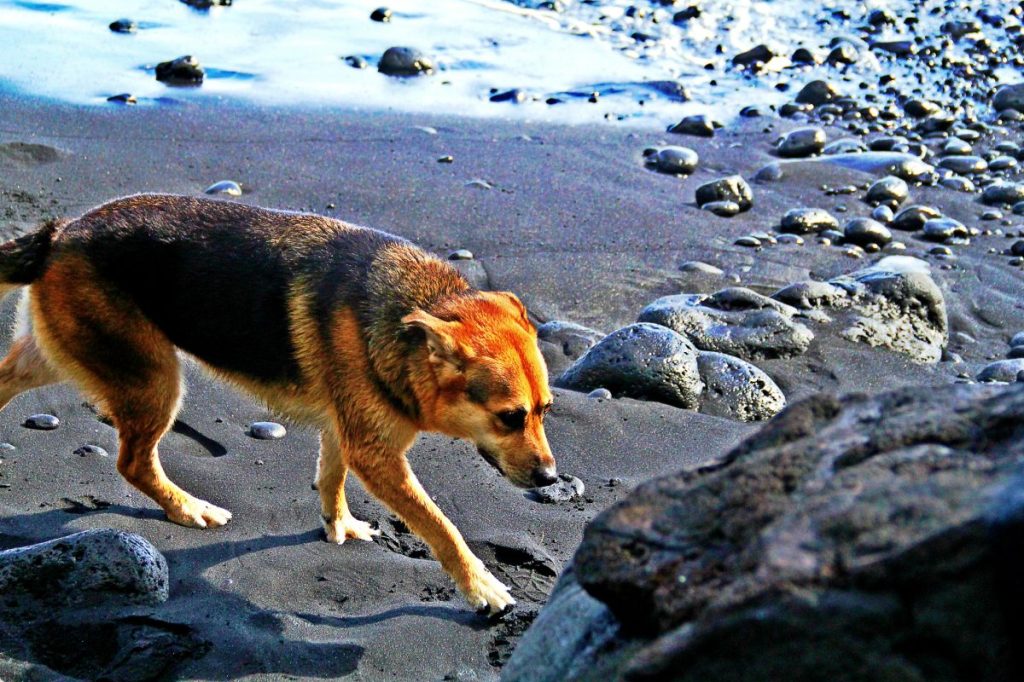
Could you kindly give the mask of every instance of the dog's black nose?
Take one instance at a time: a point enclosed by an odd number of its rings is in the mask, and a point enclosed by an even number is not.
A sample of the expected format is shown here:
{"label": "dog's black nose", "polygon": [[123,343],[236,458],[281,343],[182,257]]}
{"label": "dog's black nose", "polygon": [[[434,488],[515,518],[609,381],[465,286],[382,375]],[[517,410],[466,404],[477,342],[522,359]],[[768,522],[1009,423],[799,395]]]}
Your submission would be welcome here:
{"label": "dog's black nose", "polygon": [[559,479],[557,473],[554,468],[544,467],[537,467],[532,473],[532,480],[535,487],[543,487],[557,483]]}

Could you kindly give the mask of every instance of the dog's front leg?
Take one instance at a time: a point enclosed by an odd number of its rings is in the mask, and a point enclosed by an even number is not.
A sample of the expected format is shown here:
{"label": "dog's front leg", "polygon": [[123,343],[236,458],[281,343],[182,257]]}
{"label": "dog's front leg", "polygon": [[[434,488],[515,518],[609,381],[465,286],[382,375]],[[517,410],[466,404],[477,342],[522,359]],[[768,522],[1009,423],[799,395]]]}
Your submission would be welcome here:
{"label": "dog's front leg", "polygon": [[473,554],[457,529],[429,497],[410,468],[404,454],[382,453],[358,448],[350,454],[349,463],[368,490],[396,513],[413,532],[426,541],[441,564],[473,607],[493,613],[502,612],[515,603],[507,588],[488,571],[481,560]]}
{"label": "dog's front leg", "polygon": [[348,507],[344,489],[347,472],[347,467],[337,432],[333,428],[327,427],[320,433],[320,452],[317,465],[316,485],[321,499],[321,517],[327,541],[338,544],[344,543],[346,539],[356,539],[371,541],[379,532],[367,523],[353,517]]}

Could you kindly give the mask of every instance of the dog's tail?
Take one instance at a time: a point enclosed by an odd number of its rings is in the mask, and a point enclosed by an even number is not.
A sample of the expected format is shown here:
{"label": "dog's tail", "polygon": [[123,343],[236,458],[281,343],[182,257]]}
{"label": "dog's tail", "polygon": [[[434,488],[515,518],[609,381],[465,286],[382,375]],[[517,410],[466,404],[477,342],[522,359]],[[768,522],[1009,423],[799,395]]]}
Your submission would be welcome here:
{"label": "dog's tail", "polygon": [[17,288],[30,284],[41,276],[44,270],[56,232],[67,222],[57,219],[50,219],[41,224],[39,228],[33,232],[0,244],[0,298]]}

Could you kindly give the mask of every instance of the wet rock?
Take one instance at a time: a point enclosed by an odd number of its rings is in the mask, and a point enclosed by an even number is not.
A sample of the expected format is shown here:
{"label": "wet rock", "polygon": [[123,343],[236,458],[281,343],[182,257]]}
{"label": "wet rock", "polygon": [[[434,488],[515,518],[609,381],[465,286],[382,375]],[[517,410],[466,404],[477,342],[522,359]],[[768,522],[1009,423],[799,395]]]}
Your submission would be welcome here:
{"label": "wet rock", "polygon": [[[1019,432],[1011,426],[1024,420],[1024,387],[958,385],[900,390],[871,397],[819,395],[794,404],[716,464],[649,481],[590,523],[573,561],[506,668],[505,680],[544,682],[599,679],[746,680],[1008,679],[1021,676],[1012,644],[1017,638],[1014,617],[1024,605],[1015,577],[1022,511]],[[907,648],[906,642],[928,642],[927,646]]]}
{"label": "wet rock", "polygon": [[703,204],[701,208],[714,214],[721,217],[732,217],[740,213],[740,205],[733,201],[724,200],[720,201],[714,201]]}
{"label": "wet rock", "polygon": [[910,116],[916,118],[922,118],[935,115],[939,113],[941,109],[939,105],[931,101],[919,99],[910,99],[903,106],[905,113]]}
{"label": "wet rock", "polygon": [[972,145],[965,141],[958,138],[952,138],[943,145],[942,152],[944,156],[971,155],[973,151]]}
{"label": "wet rock", "polygon": [[284,426],[275,422],[267,422],[261,421],[250,424],[247,434],[256,439],[265,440],[274,440],[284,438],[287,432]]}
{"label": "wet rock", "polygon": [[882,224],[870,218],[854,218],[846,223],[843,235],[845,241],[862,247],[872,244],[883,246],[892,241],[892,233]]}
{"label": "wet rock", "polygon": [[814,127],[800,128],[791,131],[783,138],[778,147],[779,155],[785,157],[805,157],[820,153],[824,148],[826,141],[826,135],[823,129]]}
{"label": "wet rock", "polygon": [[892,176],[888,176],[875,181],[869,188],[865,198],[866,202],[874,206],[884,205],[894,209],[904,202],[909,197],[909,189],[907,184],[903,179]]}
{"label": "wet rock", "polygon": [[366,59],[358,55],[349,55],[344,57],[344,61],[350,66],[357,69],[364,69],[368,67],[368,63]]}
{"label": "wet rock", "polygon": [[941,213],[936,209],[932,207],[924,205],[910,205],[897,212],[890,224],[893,229],[912,232],[922,229],[928,220],[941,217]]}
{"label": "wet rock", "polygon": [[645,307],[639,316],[637,321],[664,325],[685,336],[699,349],[724,353],[748,360],[768,358],[791,357],[805,352],[813,338],[813,333],[804,325],[792,319],[798,313],[794,308],[744,288],[737,287],[722,290],[710,295],[673,295],[660,298]]}
{"label": "wet rock", "polygon": [[803,87],[796,97],[795,102],[802,104],[809,104],[817,106],[830,102],[838,98],[841,95],[832,83],[822,80],[816,80],[808,83]]}
{"label": "wet rock", "polygon": [[998,181],[986,187],[982,194],[982,200],[985,204],[992,205],[1001,205],[1005,204],[1012,205],[1024,200],[1024,185],[1020,184]]}
{"label": "wet rock", "polygon": [[599,388],[591,391],[587,394],[587,397],[598,400],[603,400],[612,399],[613,397],[611,392],[604,388]]}
{"label": "wet rock", "polygon": [[56,416],[49,414],[42,413],[29,416],[25,420],[22,425],[27,428],[38,430],[53,430],[58,428],[60,424],[60,420]]}
{"label": "wet rock", "polygon": [[537,328],[538,340],[554,344],[559,348],[564,356],[572,360],[576,360],[606,335],[596,330],[570,322],[555,320],[541,324]]}
{"label": "wet rock", "polygon": [[992,101],[993,108],[997,111],[1003,111],[1008,109],[1012,109],[1020,112],[1024,112],[1024,83],[1017,83],[1002,86],[996,93]]}
{"label": "wet rock", "polygon": [[130,93],[120,93],[107,97],[108,102],[127,105],[132,105],[137,104],[137,98]]}
{"label": "wet rock", "polygon": [[448,255],[448,260],[454,261],[467,260],[473,260],[474,256],[472,252],[466,249],[457,249],[452,251]]}
{"label": "wet rock", "polygon": [[715,127],[721,127],[716,125],[707,115],[692,115],[683,118],[681,121],[668,128],[668,132],[673,133],[690,135],[709,138],[714,136]]}
{"label": "wet rock", "polygon": [[765,44],[760,44],[751,49],[739,54],[735,55],[732,60],[734,65],[748,67],[754,67],[768,63],[772,59],[777,55]]}
{"label": "wet rock", "polygon": [[929,241],[944,242],[948,242],[955,239],[964,239],[970,236],[966,226],[952,218],[943,217],[927,220],[923,227],[923,237]]}
{"label": "wet rock", "polygon": [[126,18],[122,18],[117,20],[116,20],[109,24],[109,28],[112,32],[121,33],[135,33],[138,29],[138,24],[133,20]]}
{"label": "wet rock", "polygon": [[736,203],[741,211],[749,210],[752,206],[753,196],[751,188],[740,175],[732,175],[703,184],[697,188],[695,198],[698,206],[703,206],[707,203],[721,201],[730,201]]}
{"label": "wet rock", "polygon": [[1013,335],[1008,343],[1011,348],[1014,348],[1024,346],[1024,330]]}
{"label": "wet rock", "polygon": [[196,86],[201,85],[205,77],[205,71],[196,58],[190,55],[185,55],[172,60],[157,64],[155,72],[157,80],[173,86]]}
{"label": "wet rock", "polygon": [[590,349],[554,382],[559,387],[586,392],[599,388],[607,388],[615,397],[628,397],[661,402],[688,409],[696,409],[703,388],[697,365],[697,350],[686,338],[668,328],[655,324],[640,323],[631,325],[613,332]]}
{"label": "wet rock", "polygon": [[874,219],[884,224],[890,222],[894,217],[893,210],[888,206],[883,204],[875,207],[872,211],[871,216]]}
{"label": "wet rock", "polygon": [[983,158],[969,155],[946,156],[938,161],[939,168],[945,168],[961,175],[975,175],[983,173],[988,169],[988,164]]}
{"label": "wet rock", "polygon": [[752,248],[760,248],[762,244],[761,240],[753,236],[748,235],[737,238],[734,242],[734,245]]}
{"label": "wet rock", "polygon": [[403,77],[425,75],[433,73],[434,66],[431,60],[421,52],[412,47],[389,47],[382,56],[378,64],[378,71],[386,75]]}
{"label": "wet rock", "polygon": [[694,150],[679,146],[668,146],[660,149],[647,159],[647,163],[654,166],[658,171],[663,173],[688,175],[695,170],[699,162],[699,156]]}
{"label": "wet rock", "polygon": [[893,40],[873,41],[870,45],[872,49],[891,54],[900,57],[910,56],[916,54],[918,50],[915,42],[910,39],[903,39],[899,40]]}
{"label": "wet rock", "polygon": [[242,190],[239,184],[233,181],[226,180],[217,182],[211,185],[204,190],[204,194],[214,195],[218,194],[236,197],[242,195]]}
{"label": "wet rock", "polygon": [[168,598],[168,571],[165,559],[147,540],[135,534],[109,529],[93,529],[30,546],[0,551],[0,593],[5,595],[1,610],[8,615],[18,613],[23,617],[37,618],[45,616],[39,609],[161,603]]}
{"label": "wet rock", "polygon": [[828,211],[818,208],[796,208],[787,212],[781,220],[780,231],[785,233],[798,234],[818,233],[828,229],[838,229],[838,222]]}
{"label": "wet rock", "polygon": [[952,176],[943,179],[940,181],[940,185],[948,189],[959,192],[972,193],[976,191],[976,187],[972,181],[966,178],[958,176]]}
{"label": "wet rock", "polygon": [[715,352],[701,351],[698,355],[698,368],[705,387],[700,408],[701,412],[747,422],[770,419],[784,407],[786,402],[783,392],[765,372],[752,364],[733,356]]}
{"label": "wet rock", "polygon": [[370,19],[373,21],[383,23],[388,23],[391,21],[393,14],[391,9],[386,7],[379,7],[370,14]]}
{"label": "wet rock", "polygon": [[859,50],[847,41],[835,46],[826,58],[827,63],[835,66],[842,65],[847,65],[856,63],[860,59]]}
{"label": "wet rock", "polygon": [[566,474],[560,474],[558,482],[547,486],[530,489],[526,491],[526,496],[533,501],[549,504],[556,504],[570,502],[582,498],[585,491],[584,483],[579,478]]}
{"label": "wet rock", "polygon": [[1019,166],[1019,162],[1015,158],[1008,156],[1000,156],[988,161],[988,169],[993,172],[998,173],[1010,170],[1016,170]]}
{"label": "wet rock", "polygon": [[820,59],[814,52],[807,48],[801,47],[795,50],[790,57],[790,60],[795,64],[816,64],[820,63]]}
{"label": "wet rock", "polygon": [[935,180],[935,171],[934,167],[917,158],[912,157],[905,158],[889,166],[888,172],[893,175],[911,183],[929,183]]}
{"label": "wet rock", "polygon": [[530,98],[524,90],[517,88],[509,90],[496,92],[489,97],[489,101],[494,102],[510,102],[520,104],[527,101]]}
{"label": "wet rock", "polygon": [[754,176],[754,180],[759,183],[770,182],[776,182],[782,179],[784,174],[780,163],[772,163],[768,164],[757,171]]}
{"label": "wet rock", "polygon": [[724,275],[724,271],[716,266],[700,261],[687,261],[679,265],[679,271],[687,273],[698,273],[706,275],[719,277]]}
{"label": "wet rock", "polygon": [[1024,370],[1024,359],[1018,358],[995,361],[985,366],[978,374],[976,378],[980,382],[1001,382],[1010,383],[1016,381],[1019,373]]}

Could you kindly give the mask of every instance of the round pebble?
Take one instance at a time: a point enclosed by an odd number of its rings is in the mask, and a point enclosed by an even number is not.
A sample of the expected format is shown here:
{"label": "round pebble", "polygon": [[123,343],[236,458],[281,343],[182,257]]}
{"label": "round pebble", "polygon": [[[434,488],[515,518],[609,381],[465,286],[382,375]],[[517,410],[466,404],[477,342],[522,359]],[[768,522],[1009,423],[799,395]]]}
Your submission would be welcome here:
{"label": "round pebble", "polygon": [[863,246],[874,244],[880,247],[892,241],[892,234],[889,229],[877,221],[870,218],[855,218],[846,223],[843,235],[845,241],[856,245]]}
{"label": "round pebble", "polygon": [[453,251],[448,254],[448,260],[454,260],[452,261],[463,260],[471,260],[475,257],[472,252],[466,249],[458,249]]}
{"label": "round pebble", "polygon": [[909,189],[905,180],[894,176],[887,176],[872,183],[864,199],[870,204],[875,206],[884,205],[894,209],[906,200],[909,195]]}
{"label": "round pebble", "polygon": [[61,421],[55,416],[50,414],[40,413],[28,417],[23,423],[24,427],[37,430],[53,430],[59,427]]}
{"label": "round pebble", "polygon": [[370,18],[372,21],[384,23],[389,23],[392,18],[392,10],[386,7],[380,7],[371,12]]}
{"label": "round pebble", "polygon": [[740,205],[733,201],[725,200],[708,202],[702,205],[701,208],[714,214],[721,217],[732,217],[741,212]]}
{"label": "round pebble", "polygon": [[668,128],[668,132],[673,133],[691,135],[701,137],[713,137],[716,126],[714,122],[707,115],[693,115],[685,117],[678,123]]}
{"label": "round pebble", "polygon": [[1018,332],[1010,339],[1009,344],[1011,347],[1015,347],[1024,346],[1024,331],[1020,331],[1022,332]]}
{"label": "round pebble", "polygon": [[941,213],[935,208],[929,206],[916,204],[905,207],[895,214],[890,224],[891,228],[910,232],[922,229],[928,220],[941,217]]}
{"label": "round pebble", "polygon": [[114,32],[119,33],[135,33],[139,29],[136,21],[126,18],[121,18],[109,24],[109,29]]}
{"label": "round pebble", "polygon": [[386,75],[403,77],[424,75],[433,73],[434,66],[431,60],[418,50],[408,47],[391,47],[384,52],[378,64],[378,71]]}
{"label": "round pebble", "polygon": [[587,396],[588,398],[599,399],[611,399],[613,396],[609,390],[605,388],[596,388],[588,393]]}
{"label": "round pebble", "polygon": [[211,195],[220,194],[230,196],[242,196],[242,190],[239,184],[233,181],[226,180],[217,182],[211,185],[204,190],[204,193]]}
{"label": "round pebble", "polygon": [[103,448],[96,445],[88,444],[80,447],[74,450],[72,453],[81,457],[93,456],[108,457],[108,452]]}
{"label": "round pebble", "polygon": [[699,161],[699,156],[694,150],[679,146],[669,146],[659,150],[648,158],[648,163],[653,164],[659,172],[671,174],[681,174],[688,175],[696,169]]}
{"label": "round pebble", "polygon": [[250,426],[247,434],[254,438],[264,440],[274,440],[283,438],[286,434],[286,430],[284,426],[278,423],[272,422],[253,422]]}
{"label": "round pebble", "polygon": [[783,216],[780,226],[780,231],[785,233],[800,234],[817,233],[827,229],[838,229],[839,223],[828,211],[818,208],[797,208],[789,211]]}
{"label": "round pebble", "polygon": [[744,236],[735,240],[734,244],[740,246],[748,247],[757,248],[761,247],[761,241],[754,237],[750,236]]}
{"label": "round pebble", "polygon": [[964,239],[968,237],[969,233],[966,227],[961,223],[954,219],[946,217],[929,219],[923,226],[923,237],[928,240],[932,241],[945,242],[954,239]]}
{"label": "round pebble", "polygon": [[791,131],[783,138],[778,147],[779,156],[796,158],[805,157],[820,153],[824,148],[827,138],[823,129],[816,127],[809,127],[805,128],[799,128]]}

